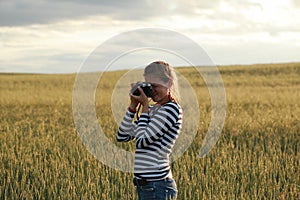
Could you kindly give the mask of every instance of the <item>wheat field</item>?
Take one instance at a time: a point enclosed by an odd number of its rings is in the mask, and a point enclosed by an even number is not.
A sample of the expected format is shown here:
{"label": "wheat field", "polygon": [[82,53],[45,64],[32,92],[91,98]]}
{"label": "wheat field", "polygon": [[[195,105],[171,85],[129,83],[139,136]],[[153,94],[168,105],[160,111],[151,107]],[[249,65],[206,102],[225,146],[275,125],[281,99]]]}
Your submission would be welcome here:
{"label": "wheat field", "polygon": [[[200,75],[193,67],[180,67],[175,70],[187,79],[193,88],[197,97],[201,116],[196,136],[192,143],[183,155],[172,163],[172,169],[179,191],[177,199],[300,199],[300,63],[287,63],[283,64],[239,66],[222,66],[218,67],[223,80],[226,93],[227,109],[224,128],[215,147],[203,158],[199,157],[200,148],[209,125],[210,119],[210,98],[207,88]],[[85,147],[77,133],[73,120],[72,107],[72,93],[76,74],[53,75],[39,74],[0,74],[0,181],[0,199],[137,199],[135,188],[132,183],[133,174],[108,167],[95,158]],[[112,118],[111,109],[111,97],[114,86],[126,71],[104,72],[97,89],[95,104],[100,125],[108,138],[119,147],[133,152],[134,144],[121,144],[116,142],[115,137],[118,125]],[[184,116],[188,118],[193,116]]]}

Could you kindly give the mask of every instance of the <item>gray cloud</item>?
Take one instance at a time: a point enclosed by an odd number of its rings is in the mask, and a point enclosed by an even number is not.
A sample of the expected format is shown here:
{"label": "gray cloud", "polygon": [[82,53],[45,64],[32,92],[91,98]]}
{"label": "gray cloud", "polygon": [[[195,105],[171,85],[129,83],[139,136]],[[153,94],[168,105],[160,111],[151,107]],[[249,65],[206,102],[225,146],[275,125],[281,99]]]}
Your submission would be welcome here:
{"label": "gray cloud", "polygon": [[85,1],[80,0],[70,1],[66,0],[58,1],[49,1],[37,2],[33,0],[14,0],[10,1],[0,1],[0,26],[19,26],[33,24],[40,24],[56,22],[56,21],[68,19],[76,19],[88,16],[99,15],[111,16],[112,18],[121,19],[136,19],[137,17],[142,18],[148,17],[151,13],[150,10],[147,12],[145,1],[134,1],[130,0],[122,1],[97,1],[93,0]]}
{"label": "gray cloud", "polygon": [[[119,20],[141,21],[152,18],[169,19],[168,16],[182,16],[214,20],[225,20],[235,23],[244,24],[246,28],[249,23],[251,27],[251,19],[246,19],[242,12],[251,9],[261,10],[263,12],[263,6],[258,3],[254,3],[249,0],[245,1],[233,0],[216,0],[212,1],[196,0],[176,0],[172,1],[146,0],[135,1],[131,0],[114,1],[108,0],[51,0],[42,1],[28,0],[5,0],[0,2],[0,26],[21,26],[35,24],[46,24],[70,19],[74,20],[92,16],[105,16],[112,19]],[[228,11],[220,10],[221,4],[225,4],[233,9]],[[300,4],[298,0],[291,0],[294,6],[300,7]]]}
{"label": "gray cloud", "polygon": [[[105,38],[109,34],[114,34],[125,29],[141,26],[164,26],[193,35],[196,40],[204,45],[217,64],[230,64],[259,62],[299,60],[299,46],[298,42],[300,29],[297,11],[300,6],[299,0],[290,0],[285,7],[268,6],[268,4],[254,3],[254,0],[216,0],[212,1],[198,0],[174,0],[170,1],[152,0],[142,0],[138,1],[128,0],[117,1],[105,0],[45,0],[41,1],[29,0],[0,0],[0,46],[2,51],[0,61],[0,71],[45,71],[50,73],[74,70],[74,66],[78,66],[85,58],[86,52],[95,46],[99,39]],[[144,46],[143,40],[156,41],[157,34],[149,35],[145,38],[135,37],[124,45]],[[144,59],[146,53],[151,57],[153,52],[139,51],[132,55]],[[109,49],[101,56],[110,56],[116,52],[117,46],[113,49]],[[26,26],[33,24],[45,24],[42,26]],[[122,63],[124,67],[132,65],[129,61],[126,65]],[[72,22],[64,22],[64,20],[72,20]],[[129,53],[126,57],[132,56]],[[272,12],[274,8],[277,12]],[[178,45],[175,41],[174,45]]]}
{"label": "gray cloud", "polygon": [[11,0],[9,1],[0,1],[0,26],[20,26],[34,24],[44,24],[56,22],[61,20],[85,18],[84,17],[99,15],[106,16],[118,20],[129,20],[138,21],[151,18],[162,17],[167,17],[171,15],[202,15],[195,10],[205,10],[214,8],[218,6],[222,0],[210,1],[188,0],[183,1],[179,0],[172,1],[148,0],[132,1],[134,0],[125,0],[119,1],[103,0],[99,1],[95,0],[49,0],[45,1],[25,0]]}

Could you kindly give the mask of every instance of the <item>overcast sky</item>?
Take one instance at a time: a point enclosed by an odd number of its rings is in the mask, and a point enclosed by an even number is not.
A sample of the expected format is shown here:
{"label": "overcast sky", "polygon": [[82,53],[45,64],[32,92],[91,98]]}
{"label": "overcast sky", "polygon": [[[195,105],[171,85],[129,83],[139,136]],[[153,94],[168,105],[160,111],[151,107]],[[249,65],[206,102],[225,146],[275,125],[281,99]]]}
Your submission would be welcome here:
{"label": "overcast sky", "polygon": [[[125,32],[141,28],[155,28],[172,30],[181,34],[196,42],[205,51],[216,65],[266,63],[291,62],[300,61],[300,0],[294,0],[172,0],[167,1],[161,0],[141,0],[137,1],[127,0],[120,1],[102,0],[0,0],[0,72],[28,72],[61,73],[76,72],[92,52],[106,41],[112,39]],[[168,61],[174,66],[185,64],[179,60],[174,59],[164,53],[157,51],[148,55],[148,59],[160,59]],[[122,56],[123,67],[128,68],[131,63],[126,61],[133,58],[132,56]],[[112,53],[108,48],[107,51],[101,51],[103,57]],[[143,40],[148,40],[148,38],[137,37],[143,48]],[[144,55],[142,51],[133,56],[138,59]],[[190,53],[195,53],[192,48]]]}

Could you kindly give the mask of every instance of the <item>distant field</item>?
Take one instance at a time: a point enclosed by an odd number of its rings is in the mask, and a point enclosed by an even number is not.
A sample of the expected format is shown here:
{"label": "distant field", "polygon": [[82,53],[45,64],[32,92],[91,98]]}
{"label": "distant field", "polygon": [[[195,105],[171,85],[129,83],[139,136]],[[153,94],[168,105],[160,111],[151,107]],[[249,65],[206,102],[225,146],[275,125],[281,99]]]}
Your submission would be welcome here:
{"label": "distant field", "polygon": [[[193,88],[197,97],[201,114],[198,131],[193,143],[183,155],[172,164],[173,173],[179,190],[178,199],[300,199],[300,63],[290,63],[290,64],[235,66],[218,67],[223,79],[226,92],[227,108],[227,114],[224,128],[217,144],[205,158],[199,159],[200,149],[210,121],[210,97],[206,86],[201,77],[194,68],[177,68],[177,71],[187,79]],[[75,129],[72,112],[72,91],[76,75],[0,74],[0,199],[136,199],[135,189],[131,181],[133,175],[110,168],[106,166],[96,159],[85,149]],[[121,148],[132,150],[134,145],[117,144],[114,136],[119,125],[114,122],[111,112],[111,96],[114,86],[126,71],[104,72],[96,94],[96,105],[99,122],[108,138]],[[194,116],[184,116],[188,118]]]}

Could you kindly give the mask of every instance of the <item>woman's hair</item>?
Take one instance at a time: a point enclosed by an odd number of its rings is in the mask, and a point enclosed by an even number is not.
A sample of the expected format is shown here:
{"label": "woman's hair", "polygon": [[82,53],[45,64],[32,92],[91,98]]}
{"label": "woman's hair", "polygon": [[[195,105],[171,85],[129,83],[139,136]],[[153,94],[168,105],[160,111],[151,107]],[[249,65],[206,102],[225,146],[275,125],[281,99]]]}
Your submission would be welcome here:
{"label": "woman's hair", "polygon": [[146,67],[144,71],[144,76],[151,75],[153,75],[159,78],[165,83],[168,83],[170,80],[171,85],[170,89],[170,93],[171,97],[175,98],[176,101],[179,101],[180,99],[179,91],[178,86],[177,76],[174,70],[174,68],[167,63],[163,61],[156,61],[154,62],[153,62],[147,66]]}

